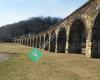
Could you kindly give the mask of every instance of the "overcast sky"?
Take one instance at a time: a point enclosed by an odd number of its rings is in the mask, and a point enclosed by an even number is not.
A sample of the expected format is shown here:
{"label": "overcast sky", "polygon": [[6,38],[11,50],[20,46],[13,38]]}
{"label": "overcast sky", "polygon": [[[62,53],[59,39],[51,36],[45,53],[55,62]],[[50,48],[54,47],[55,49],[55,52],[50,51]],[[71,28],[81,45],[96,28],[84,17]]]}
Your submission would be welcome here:
{"label": "overcast sky", "polygon": [[66,17],[75,10],[81,6],[89,0],[1,0],[0,3],[0,26],[4,25],[9,24],[20,21],[21,20],[28,19],[30,17],[42,16],[47,17],[45,16],[59,17],[64,18]]}

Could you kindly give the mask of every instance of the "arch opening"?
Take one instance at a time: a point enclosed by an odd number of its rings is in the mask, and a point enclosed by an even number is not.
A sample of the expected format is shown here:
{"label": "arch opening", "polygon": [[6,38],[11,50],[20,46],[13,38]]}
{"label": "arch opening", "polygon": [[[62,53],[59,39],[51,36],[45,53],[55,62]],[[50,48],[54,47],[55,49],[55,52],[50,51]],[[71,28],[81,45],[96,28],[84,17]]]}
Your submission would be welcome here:
{"label": "arch opening", "polygon": [[46,34],[45,39],[44,46],[44,50],[47,51],[48,51],[49,47],[49,34]]}
{"label": "arch opening", "polygon": [[21,45],[23,41],[21,40],[23,39],[20,39],[20,43]]}
{"label": "arch opening", "polygon": [[25,38],[25,46],[27,46],[27,38]]}
{"label": "arch opening", "polygon": [[30,38],[28,38],[28,46],[30,46]]}
{"label": "arch opening", "polygon": [[36,38],[34,38],[34,47],[36,47]]}
{"label": "arch opening", "polygon": [[62,27],[58,33],[57,44],[57,52],[61,53],[65,53],[66,51],[66,39],[67,41],[66,36],[66,29],[63,28]]}
{"label": "arch opening", "polygon": [[91,55],[92,58],[100,58],[100,11],[96,18],[94,24],[92,31],[92,42]]}
{"label": "arch opening", "polygon": [[56,42],[56,35],[54,31],[51,33],[50,40],[50,52],[55,52]]}
{"label": "arch opening", "polygon": [[40,48],[42,48],[43,50],[44,46],[44,36],[42,34],[41,39]]}
{"label": "arch opening", "polygon": [[23,39],[23,43],[21,44],[25,45],[25,39]]}
{"label": "arch opening", "polygon": [[33,38],[31,38],[31,42],[30,45],[32,48],[33,44]]}
{"label": "arch opening", "polygon": [[84,23],[80,20],[78,19],[79,20],[75,20],[72,25],[70,29],[69,36],[68,44],[69,42],[68,47],[68,52],[71,53],[80,53],[78,54],[83,53],[85,53],[86,47],[86,33],[87,35],[86,30]]}
{"label": "arch opening", "polygon": [[39,48],[40,42],[40,38],[38,36],[37,41],[37,48]]}

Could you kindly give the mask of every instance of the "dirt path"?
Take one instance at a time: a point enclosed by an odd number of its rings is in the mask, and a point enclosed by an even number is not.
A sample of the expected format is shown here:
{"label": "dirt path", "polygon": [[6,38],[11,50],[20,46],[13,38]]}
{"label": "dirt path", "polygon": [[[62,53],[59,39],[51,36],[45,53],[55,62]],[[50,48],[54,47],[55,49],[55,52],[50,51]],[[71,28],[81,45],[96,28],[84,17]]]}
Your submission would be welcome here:
{"label": "dirt path", "polygon": [[0,53],[0,62],[6,60],[8,60],[11,56],[11,54],[7,53]]}

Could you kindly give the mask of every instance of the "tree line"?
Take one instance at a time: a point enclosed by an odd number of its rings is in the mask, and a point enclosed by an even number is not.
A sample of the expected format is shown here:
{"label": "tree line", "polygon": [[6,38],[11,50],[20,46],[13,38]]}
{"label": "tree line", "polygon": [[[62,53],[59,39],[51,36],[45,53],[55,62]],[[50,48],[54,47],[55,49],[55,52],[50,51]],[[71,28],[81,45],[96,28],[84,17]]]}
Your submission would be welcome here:
{"label": "tree line", "polygon": [[61,18],[53,17],[32,17],[26,20],[21,21],[16,23],[10,24],[0,27],[0,41],[4,42],[7,41],[11,41],[12,38],[17,37],[22,35],[35,34],[36,34],[43,31],[48,30],[46,29],[51,28],[49,27],[57,23],[62,20]]}

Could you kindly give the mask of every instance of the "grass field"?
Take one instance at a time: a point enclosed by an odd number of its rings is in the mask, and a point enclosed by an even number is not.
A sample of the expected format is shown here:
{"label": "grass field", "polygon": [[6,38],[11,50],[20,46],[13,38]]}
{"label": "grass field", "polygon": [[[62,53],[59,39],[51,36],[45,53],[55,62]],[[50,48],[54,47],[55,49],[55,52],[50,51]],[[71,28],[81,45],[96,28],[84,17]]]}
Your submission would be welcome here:
{"label": "grass field", "polygon": [[11,54],[13,54],[13,56],[7,60],[0,62],[0,80],[100,80],[100,61],[99,59],[95,59],[87,58],[83,55],[75,54],[57,54],[46,52],[45,52],[41,50],[43,52],[43,56],[40,60],[40,61],[36,63],[30,60],[27,56],[28,52],[33,48],[17,44],[1,43],[0,46],[0,53]]}

